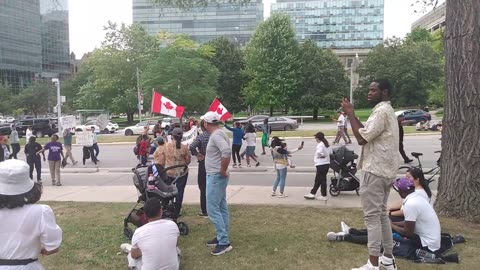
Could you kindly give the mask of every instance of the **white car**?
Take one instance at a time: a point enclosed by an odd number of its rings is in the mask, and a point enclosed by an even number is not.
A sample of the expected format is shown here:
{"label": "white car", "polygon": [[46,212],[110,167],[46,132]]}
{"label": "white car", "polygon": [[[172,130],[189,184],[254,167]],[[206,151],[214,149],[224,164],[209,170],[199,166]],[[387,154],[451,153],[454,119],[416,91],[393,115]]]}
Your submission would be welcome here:
{"label": "white car", "polygon": [[143,121],[133,126],[126,127],[124,132],[125,136],[139,135],[143,133],[144,129],[145,126],[149,126],[149,134],[153,134],[153,129],[155,125],[156,123],[157,125],[158,120],[145,120],[147,121]]}
{"label": "white car", "polygon": [[88,122],[83,125],[79,125],[75,127],[75,131],[80,131],[91,130],[92,125],[94,128],[95,126],[95,133],[113,133],[119,129],[119,127],[117,123],[109,122],[106,127],[102,130],[100,130],[99,126],[96,125],[96,121],[94,120]]}
{"label": "white car", "polygon": [[0,123],[11,123],[15,121],[15,118],[11,117],[1,117],[0,119]]}

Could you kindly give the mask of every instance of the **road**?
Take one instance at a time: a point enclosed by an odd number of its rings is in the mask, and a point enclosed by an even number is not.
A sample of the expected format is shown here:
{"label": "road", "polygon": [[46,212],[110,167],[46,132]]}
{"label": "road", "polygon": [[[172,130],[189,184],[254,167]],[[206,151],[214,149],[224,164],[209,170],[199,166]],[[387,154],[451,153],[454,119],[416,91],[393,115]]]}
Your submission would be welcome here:
{"label": "road", "polygon": [[[104,144],[100,145],[99,166],[99,172],[93,173],[64,173],[62,182],[67,186],[125,186],[132,185],[132,173],[128,171],[138,163],[137,162],[132,152],[133,144]],[[312,157],[315,150],[316,144],[312,138],[304,138],[305,144],[304,149],[294,154],[294,159],[297,169],[290,169],[287,178],[287,186],[304,187],[309,187],[313,184],[314,174]],[[261,165],[258,169],[245,168],[245,161],[243,161],[244,171],[235,170],[231,172],[230,185],[269,186],[273,183],[275,175],[272,161],[270,155],[260,156]],[[407,152],[415,151],[424,153],[426,155],[421,158],[424,168],[431,168],[435,165],[438,158],[438,154],[434,154],[434,151],[440,150],[440,135],[422,135],[420,136],[405,136],[405,144]],[[188,185],[196,185],[197,175],[196,162],[193,160],[191,166]],[[300,144],[301,139],[288,139],[287,143],[290,148],[293,148]],[[74,145],[73,150],[74,155],[80,162],[81,154],[81,147]],[[360,154],[360,147],[356,144],[347,146]],[[86,168],[92,168],[95,166],[88,160]],[[49,177],[46,172],[42,178],[48,183]],[[84,168],[80,164],[72,167]],[[42,167],[46,168],[48,167],[45,162]],[[257,154],[260,154],[261,149],[257,149]],[[20,159],[23,159],[23,152],[21,152]],[[435,182],[432,187],[435,188],[436,184]]]}

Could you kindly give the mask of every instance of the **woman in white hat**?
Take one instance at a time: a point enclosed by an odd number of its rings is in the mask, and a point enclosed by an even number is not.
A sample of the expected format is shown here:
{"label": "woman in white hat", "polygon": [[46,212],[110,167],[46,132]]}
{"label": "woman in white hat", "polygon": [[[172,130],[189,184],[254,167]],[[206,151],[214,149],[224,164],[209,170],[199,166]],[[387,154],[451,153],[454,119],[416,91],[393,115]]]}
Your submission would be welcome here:
{"label": "woman in white hat", "polygon": [[40,199],[42,192],[42,187],[39,183],[34,183],[29,176],[29,166],[26,162],[19,160],[8,160],[0,163],[0,218],[1,222],[0,237],[0,270],[42,270],[44,269],[38,260],[39,255],[50,255],[58,252],[62,239],[62,230],[56,223],[55,216],[52,210],[49,206],[41,204],[36,204]]}

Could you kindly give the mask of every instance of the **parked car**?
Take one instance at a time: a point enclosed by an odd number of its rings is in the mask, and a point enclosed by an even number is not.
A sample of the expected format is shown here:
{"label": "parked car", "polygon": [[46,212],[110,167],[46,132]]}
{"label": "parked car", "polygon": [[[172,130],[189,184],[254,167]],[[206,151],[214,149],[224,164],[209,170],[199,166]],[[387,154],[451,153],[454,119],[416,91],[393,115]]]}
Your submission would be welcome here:
{"label": "parked car", "polygon": [[414,125],[422,121],[422,120],[426,122],[431,120],[431,116],[430,113],[428,113],[422,110],[418,109],[409,109],[407,110],[403,110],[395,112],[395,114],[398,118],[398,116],[403,116],[404,118],[404,123],[408,124],[409,125]]}
{"label": "parked car", "polygon": [[149,132],[149,134],[153,134],[153,129],[158,120],[145,120],[147,121],[143,121],[133,126],[126,127],[124,132],[125,136],[139,135],[143,133],[144,127],[148,125],[150,127]]}
{"label": "parked car", "polygon": [[253,123],[258,122],[263,122],[269,116],[263,115],[256,115],[244,120],[239,120],[238,122],[242,125],[244,126],[245,125],[250,121]]}
{"label": "parked car", "polygon": [[75,127],[75,131],[77,132],[87,130],[85,129],[90,130],[92,126],[95,127],[95,133],[105,133],[105,134],[109,133],[113,133],[118,130],[119,130],[119,125],[116,123],[112,122],[108,122],[107,126],[102,130],[100,130],[100,127],[96,125],[96,120],[92,120],[90,121],[89,121],[83,125],[79,125]]}
{"label": "parked car", "polygon": [[[270,117],[269,116],[268,121],[272,129],[272,131],[286,131],[291,130],[298,129],[299,126],[296,120],[286,117]],[[264,120],[256,122],[252,122],[252,123],[256,129],[256,130],[260,131],[262,129],[263,123]]]}
{"label": "parked car", "polygon": [[50,119],[45,119],[36,118],[32,119],[25,119],[16,121],[17,128],[20,137],[25,136],[27,130],[29,126],[32,126],[33,130],[33,134],[37,137],[42,137],[46,135],[50,137],[52,135],[58,132],[58,129]]}
{"label": "parked car", "polygon": [[0,123],[0,135],[5,135],[9,136],[11,132],[11,130],[10,125],[12,124],[6,123]]}

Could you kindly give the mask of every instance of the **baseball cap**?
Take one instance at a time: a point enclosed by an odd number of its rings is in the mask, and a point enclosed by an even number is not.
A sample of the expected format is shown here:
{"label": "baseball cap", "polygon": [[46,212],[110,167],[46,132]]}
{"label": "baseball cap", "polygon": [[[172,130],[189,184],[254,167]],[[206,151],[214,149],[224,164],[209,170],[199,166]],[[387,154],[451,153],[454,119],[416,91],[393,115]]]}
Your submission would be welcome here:
{"label": "baseball cap", "polygon": [[398,191],[400,190],[405,191],[409,190],[415,187],[414,181],[406,177],[402,177],[402,178],[397,179],[393,184],[394,189]]}
{"label": "baseball cap", "polygon": [[183,136],[183,130],[180,128],[174,128],[172,132],[172,135],[178,137]]}
{"label": "baseball cap", "polygon": [[18,195],[23,194],[31,190],[34,186],[34,182],[30,179],[29,172],[29,166],[26,162],[19,160],[14,159],[10,159],[0,163],[0,195]]}
{"label": "baseball cap", "polygon": [[215,123],[220,122],[220,120],[219,116],[216,112],[212,112],[210,111],[201,117],[199,118],[202,120],[203,120],[208,123]]}

